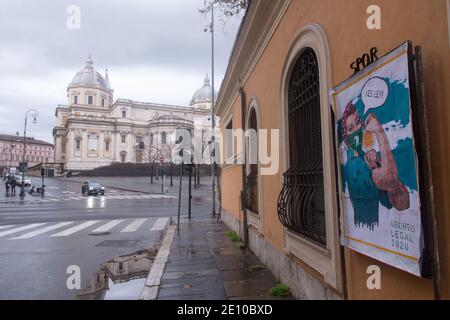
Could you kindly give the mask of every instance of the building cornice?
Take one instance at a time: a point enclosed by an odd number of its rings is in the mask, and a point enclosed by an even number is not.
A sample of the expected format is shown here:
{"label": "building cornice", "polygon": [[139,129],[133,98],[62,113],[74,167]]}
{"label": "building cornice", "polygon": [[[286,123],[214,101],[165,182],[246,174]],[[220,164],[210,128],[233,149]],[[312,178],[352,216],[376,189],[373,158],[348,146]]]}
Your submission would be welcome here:
{"label": "building cornice", "polygon": [[142,102],[124,99],[117,99],[114,103],[109,110],[110,112],[114,111],[117,107],[128,107],[146,109],[158,110],[168,112],[183,112],[200,115],[209,115],[210,111],[206,110],[202,110],[190,107],[173,105]]}
{"label": "building cornice", "polygon": [[58,105],[55,111],[55,117],[59,116],[58,115],[58,112],[62,111],[65,112],[69,112],[69,108],[67,106],[59,105]]}
{"label": "building cornice", "polygon": [[225,109],[229,108],[236,97],[240,83],[244,84],[247,81],[277,28],[289,6],[292,0],[273,0],[269,1],[263,0],[253,0],[243,21],[232,52],[227,70],[219,94],[216,106],[216,114],[219,116],[225,112]]}

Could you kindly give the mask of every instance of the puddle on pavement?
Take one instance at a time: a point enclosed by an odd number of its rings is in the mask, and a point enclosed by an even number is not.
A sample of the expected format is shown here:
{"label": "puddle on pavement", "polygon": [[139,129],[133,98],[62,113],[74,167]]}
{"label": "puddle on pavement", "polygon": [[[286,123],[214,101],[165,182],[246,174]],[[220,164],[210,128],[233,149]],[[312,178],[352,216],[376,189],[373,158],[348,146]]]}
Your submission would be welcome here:
{"label": "puddle on pavement", "polygon": [[114,258],[102,265],[100,269],[90,280],[86,288],[82,289],[80,293],[77,295],[76,299],[81,300],[138,300],[146,281],[146,279],[158,251],[156,246],[149,249],[143,250],[127,255]]}

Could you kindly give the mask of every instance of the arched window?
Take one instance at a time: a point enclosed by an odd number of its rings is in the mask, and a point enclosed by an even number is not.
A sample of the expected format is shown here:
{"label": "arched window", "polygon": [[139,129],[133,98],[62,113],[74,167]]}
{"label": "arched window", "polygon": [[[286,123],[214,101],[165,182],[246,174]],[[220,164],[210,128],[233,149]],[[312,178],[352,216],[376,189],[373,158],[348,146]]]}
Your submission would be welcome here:
{"label": "arched window", "polygon": [[288,84],[288,110],[287,108],[289,159],[288,169],[284,174],[284,182],[283,189],[280,195],[278,205],[278,214],[283,225],[289,229],[323,246],[327,245],[326,238],[325,207],[324,196],[324,177],[322,153],[322,135],[319,69],[317,57],[313,49],[306,47],[301,53],[294,65]]}
{"label": "arched window", "polygon": [[258,188],[258,123],[256,111],[254,107],[252,107],[249,114],[247,130],[247,156],[248,170],[246,179],[246,183],[244,189],[244,197],[245,195],[244,204],[246,209],[256,214],[259,214],[259,207],[258,203],[259,199]]}

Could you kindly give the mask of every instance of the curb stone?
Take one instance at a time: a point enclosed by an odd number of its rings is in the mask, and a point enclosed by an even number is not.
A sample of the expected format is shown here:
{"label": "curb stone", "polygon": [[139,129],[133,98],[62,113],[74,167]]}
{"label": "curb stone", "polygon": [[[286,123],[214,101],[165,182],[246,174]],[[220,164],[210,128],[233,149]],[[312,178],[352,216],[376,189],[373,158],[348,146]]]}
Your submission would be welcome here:
{"label": "curb stone", "polygon": [[175,233],[176,229],[176,225],[170,225],[167,231],[162,244],[154,261],[141,294],[139,300],[156,300],[164,271],[168,258]]}

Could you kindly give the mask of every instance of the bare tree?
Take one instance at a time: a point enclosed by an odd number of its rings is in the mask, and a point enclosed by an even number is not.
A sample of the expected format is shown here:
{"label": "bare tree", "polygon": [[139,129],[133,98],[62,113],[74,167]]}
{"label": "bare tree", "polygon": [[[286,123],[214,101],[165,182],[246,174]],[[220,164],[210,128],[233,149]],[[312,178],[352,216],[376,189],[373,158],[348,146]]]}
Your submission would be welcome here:
{"label": "bare tree", "polygon": [[211,5],[215,5],[223,15],[226,20],[243,12],[247,9],[250,0],[204,0],[204,5],[200,12],[205,15],[209,13],[211,9]]}

